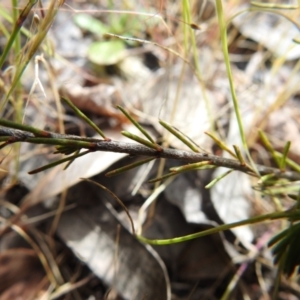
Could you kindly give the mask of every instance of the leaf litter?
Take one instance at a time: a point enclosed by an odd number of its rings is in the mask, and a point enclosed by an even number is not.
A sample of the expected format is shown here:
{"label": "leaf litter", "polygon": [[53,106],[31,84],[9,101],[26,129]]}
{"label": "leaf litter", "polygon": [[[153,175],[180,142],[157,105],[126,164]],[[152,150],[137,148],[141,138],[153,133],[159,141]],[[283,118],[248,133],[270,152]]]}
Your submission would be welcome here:
{"label": "leaf litter", "polygon": [[[26,174],[29,170],[49,161],[52,152],[40,153],[37,157],[32,149],[22,145],[19,180],[30,190],[29,194],[19,196],[29,208],[44,201],[48,208],[55,207],[61,193],[68,188],[67,201],[76,203],[76,207],[62,214],[56,232],[60,243],[69,248],[106,286],[124,299],[140,299],[146,296],[150,299],[171,299],[171,291],[173,299],[207,299],[220,298],[238,267],[232,262],[246,262],[249,271],[241,280],[251,282],[245,291],[254,299],[259,299],[263,293],[254,291],[261,288],[261,283],[254,280],[250,275],[254,267],[253,263],[247,264],[247,256],[255,248],[251,244],[257,237],[250,226],[182,244],[154,248],[140,244],[121,221],[122,211],[114,201],[86,183],[79,183],[79,177],[95,177],[99,182],[103,182],[125,202],[134,217],[138,209],[154,187],[144,182],[134,198],[130,194],[135,172],[105,181],[103,172],[124,156],[106,153],[93,153],[77,160],[64,172],[60,166],[46,174],[30,176]],[[189,66],[184,66],[184,61],[162,48],[157,48],[152,45],[140,45],[138,53],[128,51],[128,57],[119,58],[107,67],[93,65],[94,61],[88,59],[88,45],[96,38],[77,29],[70,10],[58,12],[58,23],[54,24],[51,38],[55,45],[56,58],[47,57],[56,71],[55,83],[58,91],[63,88],[73,103],[110,130],[105,133],[114,140],[123,140],[118,132],[128,124],[115,107],[116,103],[124,105],[142,122],[153,127],[158,135],[165,134],[158,122],[159,118],[169,121],[175,105],[176,109],[171,124],[191,137],[196,143],[210,152],[214,151],[213,142],[203,132],[213,130],[210,116],[218,125],[222,136],[228,145],[235,144],[242,148],[233,111],[226,73],[220,50],[216,45],[217,37],[216,20],[208,2],[200,28],[196,33],[197,43],[201,49],[199,59],[203,70],[202,87]],[[292,140],[292,155],[297,156],[299,127],[298,116],[298,75],[293,73],[298,55],[297,45],[290,41],[295,37],[294,26],[284,27],[289,21],[276,15],[247,13],[247,18],[237,17],[233,21],[237,35],[231,42],[232,56],[246,62],[245,68],[238,63],[231,65],[246,133],[254,150],[258,139],[253,132],[260,128],[270,135],[275,148],[282,149],[284,139]],[[150,207],[147,219],[143,226],[145,236],[155,238],[175,237],[203,230],[215,225],[244,219],[272,204],[269,199],[262,199],[250,189],[251,185],[249,178],[237,172],[227,176],[210,190],[205,190],[204,186],[224,171],[220,169],[214,173],[199,171],[178,176],[160,195],[154,209]],[[43,106],[34,101],[29,103],[26,117],[28,122],[40,128],[47,126],[57,128],[57,116],[44,110],[39,114]],[[156,25],[148,28],[151,38],[167,47],[181,51],[180,45],[182,37],[176,35],[176,28],[171,28],[175,34],[169,37],[165,28]],[[49,106],[54,110],[54,89],[48,85],[49,76],[45,70],[40,72],[42,84],[45,89]],[[73,116],[68,114],[63,117],[66,123],[66,129],[88,132],[85,126]],[[146,67],[144,53],[154,53],[154,61],[160,66],[155,71]],[[239,286],[232,292],[231,299],[239,299],[245,288]],[[101,18],[100,8],[94,4],[83,3],[83,9],[97,9]],[[174,139],[169,139],[169,146],[184,148],[183,144]],[[266,281],[272,278],[274,271],[262,271]],[[284,299],[300,292],[289,284],[290,291]],[[250,54],[244,49],[247,42],[256,48]],[[262,247],[260,257],[270,259],[268,251]],[[278,30],[273,29],[274,21],[283,34],[278,41]],[[155,176],[158,163],[146,178]],[[116,3],[115,10],[122,10],[122,5]],[[8,249],[1,249],[1,255],[5,256]],[[34,77],[28,73],[25,83]],[[5,288],[9,294],[11,284]],[[63,27],[64,35],[58,35]],[[203,100],[207,97],[209,105]],[[265,292],[270,292],[272,285]],[[176,163],[167,166],[175,167]]]}

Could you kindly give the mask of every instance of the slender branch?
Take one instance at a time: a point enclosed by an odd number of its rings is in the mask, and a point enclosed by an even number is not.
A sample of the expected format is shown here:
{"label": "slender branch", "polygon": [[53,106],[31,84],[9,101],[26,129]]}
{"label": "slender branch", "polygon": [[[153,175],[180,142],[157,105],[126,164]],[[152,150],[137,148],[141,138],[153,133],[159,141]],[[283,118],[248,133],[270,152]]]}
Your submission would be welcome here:
{"label": "slender branch", "polygon": [[[16,142],[26,141],[26,139],[31,138],[36,138],[37,136],[30,132],[29,132],[22,130],[14,129],[10,127],[6,127],[0,126],[0,136],[10,136],[21,140],[16,140]],[[92,138],[82,137],[75,135],[60,134],[47,131],[41,131],[44,133],[43,136],[44,138],[63,139],[74,140],[90,142],[98,142],[102,140],[100,139],[96,139]],[[11,122],[11,124],[17,124],[12,122]],[[1,123],[3,123],[3,120],[1,120]]]}
{"label": "slender branch", "polygon": [[[161,152],[156,150],[136,143],[132,143],[113,141],[108,141],[100,139],[87,138],[71,135],[58,134],[47,131],[47,137],[43,138],[36,137],[33,133],[11,128],[7,128],[0,126],[0,137],[6,137],[4,144],[11,144],[17,142],[25,142],[56,145],[53,139],[57,139],[57,145],[62,145],[62,140],[71,141],[70,146],[76,148],[84,148],[93,151],[113,152],[120,153],[126,153],[132,156],[144,156],[160,158],[173,159],[187,163],[192,163],[205,161],[209,161],[211,165],[228,168],[246,173],[252,176],[257,176],[247,165],[241,164],[239,160],[225,158],[205,153],[196,153],[188,151],[166,148],[161,148]],[[298,172],[290,171],[284,171],[274,168],[268,167],[261,165],[256,165],[257,169],[261,175],[271,174],[279,178],[284,178],[291,181],[300,180],[300,175]]]}

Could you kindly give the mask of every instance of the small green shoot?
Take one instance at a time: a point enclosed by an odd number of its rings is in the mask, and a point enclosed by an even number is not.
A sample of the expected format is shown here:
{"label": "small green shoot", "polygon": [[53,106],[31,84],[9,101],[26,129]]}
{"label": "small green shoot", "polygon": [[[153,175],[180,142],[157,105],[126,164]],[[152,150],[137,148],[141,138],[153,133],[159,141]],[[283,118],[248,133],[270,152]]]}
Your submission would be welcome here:
{"label": "small green shoot", "polygon": [[234,148],[237,159],[239,160],[241,165],[246,166],[246,163],[243,157],[242,156],[241,152],[238,146],[237,145],[233,145],[233,149]]}
{"label": "small green shoot", "polygon": [[105,135],[99,127],[91,120],[81,111],[68,99],[63,97],[60,98],[74,111],[76,115],[91,126],[98,134],[104,138],[104,140],[109,141],[111,140],[105,136]]}
{"label": "small green shoot", "polygon": [[131,169],[135,168],[151,161],[155,159],[156,158],[152,157],[133,163],[128,165],[114,170],[106,173],[105,176],[107,177],[111,177],[117,175],[118,175],[127,171]]}
{"label": "small green shoot", "polygon": [[[64,168],[65,171],[73,162],[74,162],[77,157],[75,157],[69,161]],[[80,152],[80,150],[76,150],[74,154],[74,156],[79,154]]]}
{"label": "small green shoot", "polygon": [[210,183],[205,186],[206,189],[210,189],[212,187],[218,182],[225,177],[234,171],[235,170],[228,170],[228,171],[220,175],[216,178],[211,181]]}
{"label": "small green shoot", "polygon": [[126,131],[123,131],[120,133],[128,138],[133,140],[148,147],[156,150],[160,152],[164,150],[157,144],[153,143],[152,143],[138,136]]}
{"label": "small green shoot", "polygon": [[195,170],[206,169],[215,168],[215,166],[211,165],[211,162],[209,161],[202,161],[204,162],[200,162],[186,165],[179,167],[175,167],[170,169],[171,172],[164,175],[160,177],[152,179],[147,182],[151,183],[154,183],[168,178],[179,174],[185,172]]}
{"label": "small green shoot", "polygon": [[[285,163],[290,167],[296,171],[300,173],[300,165],[295,162],[292,160],[288,158],[285,158]],[[275,155],[278,159],[282,159],[283,154],[276,151],[275,150]]]}
{"label": "small green shoot", "polygon": [[284,149],[283,150],[282,159],[281,157],[279,168],[283,171],[285,170],[286,166],[286,162],[288,154],[291,144],[291,143],[289,140],[285,145]]}
{"label": "small green shoot", "polygon": [[272,181],[268,181],[267,184],[262,185],[264,186],[253,187],[253,189],[260,191],[262,194],[267,195],[275,196],[276,195],[280,196],[284,195],[288,195],[292,198],[296,197],[298,195],[300,186],[298,181],[294,182],[287,182],[278,180],[275,184],[275,181],[271,186]]}
{"label": "small green shoot", "polygon": [[269,174],[261,176],[258,182],[258,184],[260,184],[266,186],[271,186],[278,181],[278,179],[275,174]]}
{"label": "small green shoot", "polygon": [[155,183],[171,177],[174,176],[178,175],[178,173],[172,172],[170,173],[168,173],[160,177],[148,180],[149,183]]}
{"label": "small green shoot", "polygon": [[[265,133],[260,130],[259,129],[258,133],[263,143],[266,148],[270,153],[278,166],[282,165],[281,164],[281,160],[277,157],[275,150],[271,144]],[[286,159],[285,160],[286,162]]]}
{"label": "small green shoot", "polygon": [[237,155],[228,147],[227,147],[225,143],[224,143],[220,140],[214,135],[208,132],[205,132],[205,134],[206,134],[213,139],[218,146],[223,150],[227,152],[235,158],[237,158]]}
{"label": "small green shoot", "polygon": [[85,155],[91,152],[88,150],[80,153],[77,153],[73,155],[54,162],[50,163],[46,165],[35,169],[27,173],[31,175],[34,174],[35,174],[48,169],[53,168],[53,167],[61,164],[68,161],[71,161],[77,158]]}
{"label": "small green shoot", "polygon": [[159,123],[172,134],[176,137],[186,145],[193,151],[198,153],[200,152],[199,148],[191,139],[181,132],[176,128],[170,124],[164,121],[160,120],[159,119]]}
{"label": "small green shoot", "polygon": [[117,107],[131,122],[149,141],[154,144],[155,144],[155,142],[154,140],[142,126],[135,120],[134,119],[124,108],[118,105],[117,106]]}
{"label": "small green shoot", "polygon": [[211,161],[202,161],[204,162],[199,162],[186,165],[183,166],[170,168],[170,171],[173,172],[179,173],[193,170],[197,170],[205,166],[213,167],[215,167],[211,165]]}

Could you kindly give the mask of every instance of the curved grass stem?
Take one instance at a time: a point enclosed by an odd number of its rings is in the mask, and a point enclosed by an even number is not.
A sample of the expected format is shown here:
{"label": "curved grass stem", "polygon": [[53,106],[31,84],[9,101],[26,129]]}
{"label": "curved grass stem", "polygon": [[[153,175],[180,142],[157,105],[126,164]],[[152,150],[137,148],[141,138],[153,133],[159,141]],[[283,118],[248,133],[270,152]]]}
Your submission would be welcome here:
{"label": "curved grass stem", "polygon": [[137,236],[137,239],[144,243],[148,244],[161,246],[164,245],[168,245],[185,242],[191,240],[212,234],[218,233],[227,230],[241,226],[246,225],[254,224],[262,222],[267,221],[278,219],[289,218],[294,218],[292,217],[300,218],[300,212],[298,211],[291,212],[290,210],[285,212],[277,212],[258,216],[254,217],[244,220],[228,224],[224,224],[201,232],[191,234],[184,236],[174,238],[166,239],[148,239],[142,236]]}

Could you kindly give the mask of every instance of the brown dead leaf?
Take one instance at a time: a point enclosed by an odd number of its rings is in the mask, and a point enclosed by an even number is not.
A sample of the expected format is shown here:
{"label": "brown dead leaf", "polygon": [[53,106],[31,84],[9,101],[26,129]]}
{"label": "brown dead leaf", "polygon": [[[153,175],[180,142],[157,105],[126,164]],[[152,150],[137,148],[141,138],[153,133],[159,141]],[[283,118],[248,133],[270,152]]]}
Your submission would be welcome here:
{"label": "brown dead leaf", "polygon": [[0,300],[7,300],[15,299],[26,300],[32,300],[35,296],[42,288],[40,284],[44,277],[44,273],[38,258],[33,250],[24,248],[19,248],[17,249],[12,249],[4,251],[0,255]]}
{"label": "brown dead leaf", "polygon": [[115,86],[107,84],[100,84],[95,86],[89,87],[83,87],[79,85],[75,85],[72,82],[72,85],[65,84],[64,88],[64,92],[68,98],[72,101],[75,106],[81,110],[90,112],[111,118],[115,119],[120,123],[128,123],[128,119],[116,108],[116,105],[121,104],[121,100],[119,92]]}

